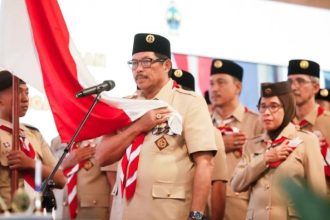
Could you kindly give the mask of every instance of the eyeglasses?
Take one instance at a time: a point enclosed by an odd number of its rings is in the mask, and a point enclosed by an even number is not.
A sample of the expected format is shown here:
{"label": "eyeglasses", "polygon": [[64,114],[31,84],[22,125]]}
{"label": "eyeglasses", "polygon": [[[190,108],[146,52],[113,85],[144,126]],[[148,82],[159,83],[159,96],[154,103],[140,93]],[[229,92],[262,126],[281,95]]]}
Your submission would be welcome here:
{"label": "eyeglasses", "polygon": [[298,84],[300,86],[304,85],[308,83],[313,83],[313,81],[308,81],[302,78],[298,78],[294,80],[292,79],[288,79],[288,81],[291,85],[294,84]]}
{"label": "eyeglasses", "polygon": [[143,58],[145,59],[137,60],[134,59],[127,62],[128,66],[133,70],[137,69],[139,65],[139,62],[143,68],[150,68],[153,63],[159,62],[163,62],[166,60],[159,58],[155,59],[149,58]]}
{"label": "eyeglasses", "polygon": [[270,105],[260,104],[262,105],[257,105],[258,110],[260,113],[264,113],[266,110],[267,109],[272,113],[274,113],[278,111],[282,106],[283,108],[283,105],[275,103],[271,103]]}

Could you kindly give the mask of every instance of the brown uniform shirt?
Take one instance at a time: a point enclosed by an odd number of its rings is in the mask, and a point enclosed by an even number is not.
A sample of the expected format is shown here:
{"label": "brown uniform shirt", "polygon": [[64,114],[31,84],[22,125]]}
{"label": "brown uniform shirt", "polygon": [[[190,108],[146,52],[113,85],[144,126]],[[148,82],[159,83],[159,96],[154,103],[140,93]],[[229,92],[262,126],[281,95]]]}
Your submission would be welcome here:
{"label": "brown uniform shirt", "polygon": [[[11,182],[10,174],[10,170],[8,166],[8,162],[7,157],[8,153],[12,150],[12,134],[7,132],[0,129],[0,171],[0,195],[5,201],[8,207],[10,203],[11,197],[11,191],[10,180]],[[51,166],[55,166],[56,161],[49,148],[49,146],[42,136],[38,130],[29,128],[21,124],[20,127],[31,144],[39,158],[41,159],[42,163]],[[12,128],[12,124],[10,122],[0,119],[0,123],[8,127]],[[23,185],[23,179],[24,178],[20,177],[19,182],[19,186],[22,187]]]}
{"label": "brown uniform shirt", "polygon": [[[308,122],[305,126],[301,127],[301,129],[313,132],[315,133],[320,132],[322,135],[326,140],[329,146],[330,146],[330,113],[329,111],[325,111],[321,114],[318,113],[319,105],[315,105],[313,109],[304,119]],[[330,178],[326,178],[328,189],[328,194],[330,197]],[[296,119],[294,120],[295,124],[299,124],[298,120]]]}
{"label": "brown uniform shirt", "polygon": [[231,180],[231,185],[234,190],[239,191],[251,189],[250,199],[248,208],[247,219],[258,219],[262,220],[266,219],[275,220],[295,219],[298,217],[293,207],[292,202],[288,201],[281,187],[281,181],[284,177],[288,177],[296,183],[302,185],[301,179],[305,179],[314,190],[323,194],[326,192],[326,187],[323,170],[323,161],[317,137],[311,133],[297,130],[294,125],[290,123],[281,133],[279,137],[283,136],[291,140],[297,138],[301,141],[294,151],[289,156],[289,157],[276,168],[269,168],[264,159],[264,153],[270,145],[269,137],[265,134],[258,138],[249,141],[244,149],[245,153],[242,159],[236,168],[233,176]]}
{"label": "brown uniform shirt", "polygon": [[[239,104],[232,114],[233,120],[226,125],[237,128],[242,131],[247,135],[247,139],[253,138],[262,133],[262,127],[260,122],[258,118],[258,114],[246,108],[241,104]],[[249,192],[242,192],[240,193],[232,191],[231,187],[226,187],[226,201],[225,214],[224,219],[228,220],[231,219],[237,220],[245,218],[248,202]],[[237,157],[234,152],[230,152],[226,154],[228,173],[229,180],[232,175],[234,170],[240,159],[240,157]],[[223,118],[214,111],[212,114],[213,123],[216,127],[223,123]],[[218,170],[222,168],[217,165],[217,161],[216,160],[215,172],[219,172]]]}
{"label": "brown uniform shirt", "polygon": [[[217,151],[216,147],[213,127],[204,98],[194,93],[177,88],[172,89],[173,81],[171,79],[155,97],[166,102],[176,110],[183,118],[183,130],[182,135],[175,135],[170,136],[166,134],[154,135],[150,132],[146,135],[140,152],[137,176],[137,186],[133,197],[128,203],[124,198],[123,207],[123,219],[137,219],[146,220],[144,219],[161,220],[166,219],[171,220],[188,219],[192,198],[192,191],[195,166],[190,156],[193,152],[208,151]],[[164,138],[169,145],[160,150],[155,141],[162,137]],[[136,99],[144,99],[141,94],[137,94]]]}
{"label": "brown uniform shirt", "polygon": [[[105,171],[101,171],[101,169],[96,162],[95,158],[90,158],[78,172],[77,181],[78,211],[76,219],[90,219],[107,220],[109,219],[110,195],[110,186],[107,179]],[[70,219],[68,203],[67,202],[67,191],[65,188],[64,196],[63,219]],[[78,145],[80,146],[85,142],[83,142]]]}

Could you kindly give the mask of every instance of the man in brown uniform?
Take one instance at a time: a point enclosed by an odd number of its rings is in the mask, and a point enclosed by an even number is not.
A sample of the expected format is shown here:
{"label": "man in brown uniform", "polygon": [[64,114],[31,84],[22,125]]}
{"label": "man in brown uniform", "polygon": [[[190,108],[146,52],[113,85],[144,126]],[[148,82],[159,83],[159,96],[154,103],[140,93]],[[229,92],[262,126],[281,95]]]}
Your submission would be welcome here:
{"label": "man in brown uniform", "polygon": [[[0,71],[0,172],[0,195],[5,201],[7,206],[10,207],[11,197],[10,177],[12,169],[18,169],[19,173],[19,186],[25,188],[29,192],[33,192],[34,177],[28,174],[34,173],[35,165],[35,161],[38,157],[42,162],[42,178],[45,179],[51,172],[56,161],[51,152],[48,145],[38,130],[35,128],[20,124],[20,140],[24,141],[24,145],[21,145],[21,150],[12,151],[12,88],[12,75],[9,71]],[[28,88],[24,81],[20,80],[19,89],[19,117],[23,117],[26,113],[29,105]],[[65,179],[61,170],[58,170],[54,177],[54,181],[57,188],[63,188],[65,184]]]}
{"label": "man in brown uniform", "polygon": [[[173,81],[168,77],[172,66],[171,60],[170,43],[166,38],[155,34],[136,34],[134,40],[132,58],[128,63],[132,69],[133,75],[139,89],[131,99],[149,100],[158,99],[168,103],[169,107],[152,110],[148,112],[129,126],[116,134],[105,136],[96,149],[96,157],[101,165],[108,165],[123,158],[120,164],[123,180],[120,189],[123,193],[123,219],[170,219],[174,220],[183,219],[202,219],[211,183],[211,176],[213,169],[213,156],[217,149],[214,138],[212,125],[204,98],[192,92],[175,87]],[[172,135],[169,131],[168,119],[171,113],[171,108],[182,116],[182,134]],[[131,166],[125,171],[127,157]],[[133,171],[134,175],[130,176]]]}
{"label": "man in brown uniform", "polygon": [[[239,101],[239,96],[242,89],[243,68],[231,60],[215,59],[212,61],[210,81],[210,99],[214,109],[211,115],[214,125],[221,131],[224,142],[226,154],[229,179],[242,155],[242,147],[246,140],[256,136],[262,132],[261,125],[258,119],[258,115],[242,105]],[[248,200],[248,192],[236,193],[232,191],[230,187],[226,187],[226,195],[225,214],[224,219],[236,219],[234,220],[244,219],[246,215]],[[218,181],[217,183],[213,183],[213,189],[219,193],[216,193],[211,194],[215,197],[213,201],[221,202],[220,192],[225,190],[222,181]],[[219,199],[215,196],[218,195]]]}
{"label": "man in brown uniform", "polygon": [[295,98],[296,104],[296,117],[294,121],[295,124],[300,126],[300,128],[306,130],[310,131],[314,133],[319,137],[321,149],[321,152],[324,158],[324,166],[328,188],[328,194],[330,190],[330,156],[329,148],[330,138],[330,112],[327,111],[322,107],[315,102],[315,95],[319,90],[319,80],[320,68],[319,64],[313,61],[307,60],[300,60],[290,60],[288,70],[288,80],[291,84],[291,87]]}
{"label": "man in brown uniform", "polygon": [[[207,206],[206,214],[210,220],[217,220],[222,219],[224,215],[225,203],[225,184],[228,180],[227,167],[226,160],[226,156],[224,148],[224,143],[222,138],[221,133],[216,127],[215,130],[215,139],[216,145],[218,149],[217,153],[215,157],[215,166],[212,177],[212,185],[210,194]],[[172,79],[176,81],[183,88],[189,90],[195,91],[195,83],[193,75],[189,72],[178,69],[172,69],[172,74],[170,75]],[[223,186],[221,188],[217,187],[219,183]]]}
{"label": "man in brown uniform", "polygon": [[[76,212],[70,212],[69,198],[75,193],[73,192],[68,192],[69,185],[65,190],[64,199],[63,216],[62,214],[61,219],[68,219],[73,218],[72,214],[75,214],[74,219],[92,219],[107,220],[109,219],[110,191],[110,186],[107,179],[107,172],[101,171],[101,169],[96,162],[94,157],[95,151],[95,147],[97,140],[90,140],[78,143],[77,146],[73,146],[71,150],[63,161],[61,166],[65,173],[72,168],[79,164],[80,165],[77,172],[77,182],[76,186],[77,206]],[[52,142],[52,148],[55,149],[62,145],[66,145],[61,143],[60,137],[56,137]],[[70,179],[72,175],[68,175],[68,181]],[[64,149],[60,150],[63,152]]]}

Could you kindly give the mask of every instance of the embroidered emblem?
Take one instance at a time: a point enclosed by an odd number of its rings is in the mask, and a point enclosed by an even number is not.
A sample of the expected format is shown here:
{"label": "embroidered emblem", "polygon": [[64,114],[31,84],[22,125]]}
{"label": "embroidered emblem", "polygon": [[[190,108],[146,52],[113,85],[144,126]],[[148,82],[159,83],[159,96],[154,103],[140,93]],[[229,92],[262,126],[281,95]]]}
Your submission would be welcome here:
{"label": "embroidered emblem", "polygon": [[155,141],[155,143],[159,150],[162,150],[168,146],[169,146],[169,145],[167,141],[163,135],[162,137],[161,137]]}
{"label": "embroidered emblem", "polygon": [[146,36],[146,42],[152,44],[155,40],[155,39],[154,35],[149,34],[149,35]]}
{"label": "embroidered emblem", "polygon": [[305,60],[301,60],[303,61],[300,61],[299,65],[301,69],[307,69],[309,66],[309,62]]}
{"label": "embroidered emblem", "polygon": [[221,68],[223,65],[222,61],[218,60],[214,62],[214,67],[217,68]]}
{"label": "embroidered emblem", "polygon": [[175,69],[174,75],[178,78],[182,77],[183,73],[182,70],[178,70],[180,69],[176,70]]}

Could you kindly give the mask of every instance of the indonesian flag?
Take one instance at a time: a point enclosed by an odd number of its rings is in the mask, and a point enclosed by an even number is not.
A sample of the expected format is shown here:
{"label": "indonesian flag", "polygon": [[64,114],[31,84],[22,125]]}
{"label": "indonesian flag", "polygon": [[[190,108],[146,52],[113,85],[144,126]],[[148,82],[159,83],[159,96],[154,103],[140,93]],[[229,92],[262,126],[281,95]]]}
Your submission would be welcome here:
{"label": "indonesian flag", "polygon": [[[28,83],[41,91],[45,91],[52,110],[56,125],[63,142],[69,142],[89,108],[92,104],[94,99],[92,96],[76,99],[75,94],[84,88],[96,85],[95,81],[83,63],[71,39],[58,3],[56,0],[2,0],[0,23],[0,68],[8,70]],[[127,125],[141,116],[149,110],[161,107],[166,106],[165,102],[157,101],[130,100],[115,98],[110,98],[107,102],[102,100],[97,104],[82,130],[76,140],[77,141],[93,138],[107,133],[111,133],[118,129]],[[181,127],[180,118],[175,117],[172,122],[174,123],[179,122],[180,126],[176,126],[177,132],[181,133]]]}

